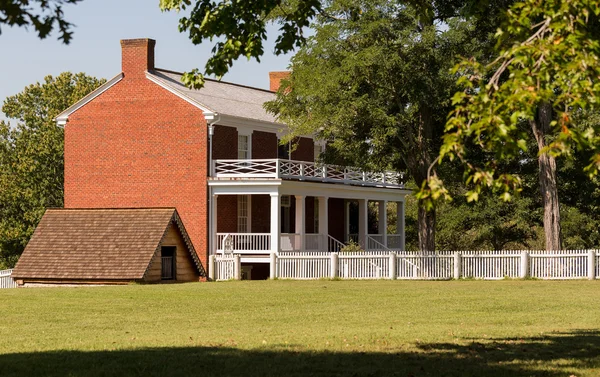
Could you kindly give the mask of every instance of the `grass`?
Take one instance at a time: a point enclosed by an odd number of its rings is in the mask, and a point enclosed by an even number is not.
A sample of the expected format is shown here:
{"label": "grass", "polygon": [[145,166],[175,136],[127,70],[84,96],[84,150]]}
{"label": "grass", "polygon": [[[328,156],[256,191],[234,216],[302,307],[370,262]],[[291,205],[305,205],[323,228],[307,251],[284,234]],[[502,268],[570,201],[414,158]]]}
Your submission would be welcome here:
{"label": "grass", "polygon": [[600,376],[600,282],[578,281],[562,282],[540,281],[447,281],[443,282],[379,281],[280,281],[206,283],[153,286],[137,285],[114,287],[14,289],[0,291],[0,376],[13,376],[306,376]]}

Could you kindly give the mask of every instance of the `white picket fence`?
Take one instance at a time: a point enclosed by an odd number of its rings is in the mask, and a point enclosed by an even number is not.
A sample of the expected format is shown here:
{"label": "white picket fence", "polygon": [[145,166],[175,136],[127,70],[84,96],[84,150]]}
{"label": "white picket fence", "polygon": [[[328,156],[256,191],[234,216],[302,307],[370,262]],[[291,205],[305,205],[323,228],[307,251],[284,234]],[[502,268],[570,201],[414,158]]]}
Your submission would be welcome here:
{"label": "white picket fence", "polygon": [[[418,252],[407,252],[373,251],[348,253],[324,252],[281,252],[270,256],[271,277],[297,280],[328,278],[357,279],[393,279],[438,280],[466,278],[472,278],[489,280],[511,278],[564,279],[600,279],[600,252],[596,250],[534,251],[443,251],[426,253]],[[209,268],[209,277],[214,280],[227,280],[240,278],[240,256],[220,256],[211,256]]]}
{"label": "white picket fence", "polygon": [[11,276],[12,274],[12,269],[7,269],[9,270],[4,270],[0,271],[0,289],[7,288],[15,288],[17,287],[17,283],[13,280]]}

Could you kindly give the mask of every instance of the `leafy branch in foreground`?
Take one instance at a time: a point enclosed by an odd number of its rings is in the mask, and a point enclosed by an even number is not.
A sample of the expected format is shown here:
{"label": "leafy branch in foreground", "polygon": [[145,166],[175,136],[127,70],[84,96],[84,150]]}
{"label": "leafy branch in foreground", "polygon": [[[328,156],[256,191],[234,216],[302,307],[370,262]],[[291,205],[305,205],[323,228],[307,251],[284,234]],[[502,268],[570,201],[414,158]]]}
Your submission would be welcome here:
{"label": "leafy branch in foreground", "polygon": [[[446,126],[446,132],[440,152],[440,160],[458,158],[465,165],[465,179],[471,188],[467,195],[475,201],[483,188],[492,188],[499,191],[503,199],[508,200],[520,187],[520,178],[497,168],[502,162],[519,158],[521,153],[527,150],[528,135],[521,126],[539,118],[539,106],[549,105],[554,115],[549,125],[548,144],[540,153],[548,153],[552,156],[569,155],[572,148],[590,149],[595,152],[586,169],[590,174],[597,174],[600,164],[600,127],[591,125],[582,128],[572,122],[574,114],[598,104],[596,98],[600,92],[600,44],[598,40],[598,16],[600,12],[600,0],[527,0],[513,6],[509,11],[509,20],[505,29],[497,32],[500,47],[515,42],[501,49],[499,58],[487,66],[474,59],[464,60],[454,68],[454,73],[460,76],[459,83],[464,89],[453,96],[454,107]],[[469,158],[468,146],[476,146],[493,156],[482,163]],[[443,185],[431,190],[432,186],[424,186],[422,193],[431,197],[443,193]]]}
{"label": "leafy branch in foreground", "polygon": [[[598,40],[598,17],[600,10],[600,0],[524,0],[509,8],[507,25],[497,32],[499,57],[490,64],[483,64],[474,59],[464,60],[453,69],[463,90],[455,94],[452,100],[455,108],[450,115],[440,151],[440,161],[458,159],[465,168],[464,178],[469,188],[466,194],[469,201],[477,200],[483,189],[491,189],[499,194],[503,200],[510,200],[512,195],[520,191],[521,179],[505,166],[520,160],[528,149],[528,141],[534,139],[538,148],[539,178],[545,212],[544,219],[547,248],[561,248],[555,157],[570,155],[575,148],[594,152],[586,171],[592,175],[597,174],[600,163],[600,129],[598,125],[582,126],[573,122],[574,116],[587,109],[597,106],[596,98],[600,92],[600,44]],[[419,197],[430,205],[441,196],[449,196],[443,184],[437,177],[432,177],[422,188]],[[469,157],[474,147],[488,156],[482,160]]]}
{"label": "leafy branch in foreground", "polygon": [[[263,44],[267,36],[266,26],[276,18],[279,25],[279,34],[275,42],[275,55],[283,54],[303,45],[305,41],[303,29],[309,26],[311,19],[321,11],[321,0],[263,0],[259,1],[167,0],[160,0],[160,8],[164,11],[185,11],[190,8],[189,15],[181,18],[179,22],[179,32],[189,32],[189,39],[196,45],[207,39],[212,42],[214,37],[218,39],[213,46],[212,53],[205,66],[204,75],[214,75],[220,79],[229,69],[239,57],[254,58],[259,61],[264,52]],[[199,88],[204,85],[204,78],[199,69],[194,69],[183,76],[183,81],[188,87]]]}
{"label": "leafy branch in foreground", "polygon": [[0,0],[0,24],[5,24],[9,26],[32,26],[37,33],[39,38],[43,39],[49,35],[56,25],[61,33],[59,37],[65,44],[69,43],[72,36],[71,29],[73,25],[65,20],[62,8],[64,4],[75,4],[83,0]]}

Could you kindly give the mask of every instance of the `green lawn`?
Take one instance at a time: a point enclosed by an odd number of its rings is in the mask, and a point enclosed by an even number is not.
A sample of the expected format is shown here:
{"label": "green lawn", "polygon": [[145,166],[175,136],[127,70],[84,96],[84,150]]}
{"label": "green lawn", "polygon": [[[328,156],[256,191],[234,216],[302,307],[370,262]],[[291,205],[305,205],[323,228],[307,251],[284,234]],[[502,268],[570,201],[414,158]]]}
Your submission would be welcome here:
{"label": "green lawn", "polygon": [[494,282],[474,281],[419,282],[393,281],[281,281],[202,283],[155,286],[134,285],[118,287],[9,289],[0,290],[0,376],[295,376],[600,376],[600,282],[578,281],[564,282],[507,280]]}

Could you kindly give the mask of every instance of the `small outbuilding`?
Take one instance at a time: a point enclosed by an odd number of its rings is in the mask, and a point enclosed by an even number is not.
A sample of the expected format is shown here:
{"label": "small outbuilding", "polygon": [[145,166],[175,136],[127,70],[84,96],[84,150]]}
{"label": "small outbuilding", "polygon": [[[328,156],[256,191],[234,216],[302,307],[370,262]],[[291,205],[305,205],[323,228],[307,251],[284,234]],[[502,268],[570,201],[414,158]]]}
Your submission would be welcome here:
{"label": "small outbuilding", "polygon": [[189,282],[196,281],[205,276],[205,272],[176,209],[172,208],[138,208],[134,209],[47,209],[12,273],[13,279],[20,285],[57,284],[126,284],[132,282],[159,283],[170,282]]}

